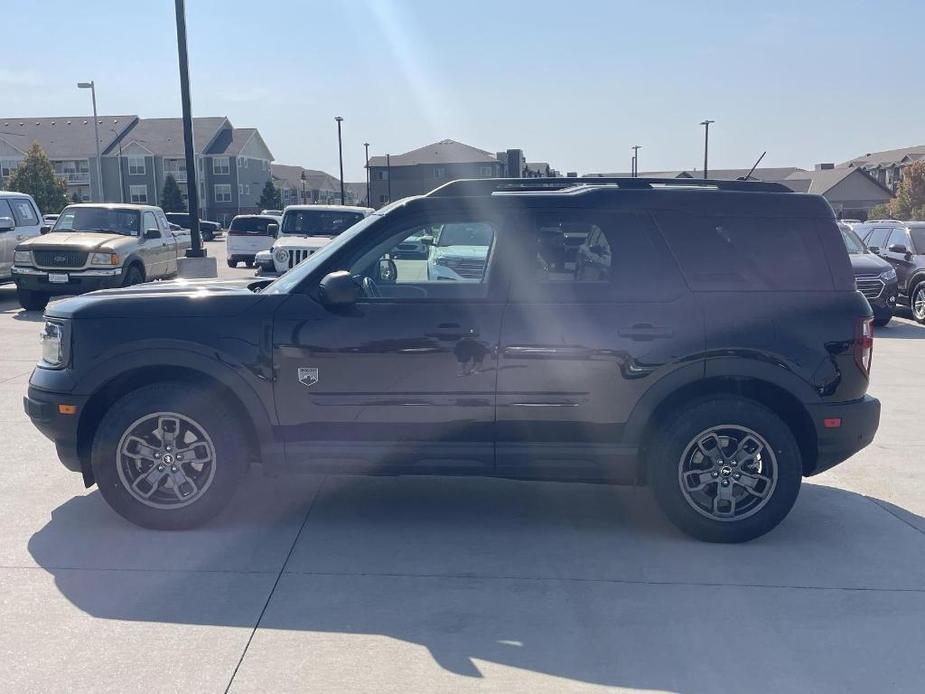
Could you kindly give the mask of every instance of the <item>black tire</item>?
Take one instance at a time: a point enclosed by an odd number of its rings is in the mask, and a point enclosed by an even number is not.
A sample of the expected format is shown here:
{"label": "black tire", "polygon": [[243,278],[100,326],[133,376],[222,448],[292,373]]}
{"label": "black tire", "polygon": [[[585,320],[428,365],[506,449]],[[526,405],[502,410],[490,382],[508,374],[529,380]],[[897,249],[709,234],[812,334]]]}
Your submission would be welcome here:
{"label": "black tire", "polygon": [[20,305],[25,311],[44,311],[50,299],[50,295],[32,290],[28,290],[17,287],[17,298]]}
{"label": "black tire", "polygon": [[255,263],[255,262],[254,258],[249,258],[244,260],[246,268],[253,268]]}
{"label": "black tire", "polygon": [[204,241],[208,241],[210,242],[214,240],[214,234],[212,230],[201,229],[201,236]]}
{"label": "black tire", "polygon": [[[656,498],[669,520],[685,533],[708,542],[737,543],[754,539],[773,529],[786,517],[796,500],[802,480],[802,459],[796,439],[787,424],[773,412],[759,403],[745,398],[730,396],[715,396],[690,403],[662,418],[662,424],[656,427],[647,456],[648,474]],[[771,490],[763,500],[748,496],[756,505],[751,514],[738,518],[719,519],[710,509],[697,510],[682,490],[682,478],[706,487],[701,493],[708,497],[710,489],[719,493],[719,479],[733,484],[724,486],[735,494],[748,494],[741,482],[734,482],[729,475],[736,474],[727,450],[721,474],[706,473],[692,477],[682,477],[681,467],[688,454],[696,456],[699,452],[693,448],[698,437],[714,427],[739,428],[749,430],[765,441],[773,456],[768,456],[770,469],[776,462],[776,484],[761,486]],[[717,477],[717,481],[711,484],[711,477]],[[709,464],[705,454],[701,460]],[[738,468],[743,475],[747,468]]]}
{"label": "black tire", "polygon": [[882,317],[873,319],[873,325],[877,327],[884,327],[890,323],[892,318],[892,315]]}
{"label": "black tire", "polygon": [[[119,514],[134,524],[150,529],[177,530],[199,526],[213,517],[227,504],[236,489],[247,466],[247,444],[241,432],[242,424],[232,409],[205,389],[178,382],[163,382],[142,387],[123,396],[113,404],[104,416],[94,437],[91,450],[91,466],[98,486],[105,500]],[[192,473],[189,478],[199,483],[203,491],[197,491],[190,501],[180,501],[169,472],[150,488],[157,488],[147,504],[129,490],[128,485],[134,480],[154,472],[155,465],[150,462],[133,463],[133,457],[120,454],[118,447],[132,445],[125,440],[135,425],[144,426],[152,418],[160,423],[157,412],[166,418],[175,414],[192,422],[205,433],[205,438],[186,445],[197,446],[207,440],[212,455],[211,474],[203,464],[201,476],[197,478],[187,462],[182,464],[183,473]],[[183,450],[182,445],[175,445],[174,454]],[[150,438],[146,441],[155,442],[159,437]]]}
{"label": "black tire", "polygon": [[127,269],[123,278],[122,286],[125,287],[136,285],[144,282],[144,276],[142,272],[136,264],[133,264]]}
{"label": "black tire", "polygon": [[227,259],[227,264],[229,268],[236,268],[236,267],[238,263],[238,258],[233,256]]}
{"label": "black tire", "polygon": [[921,324],[925,324],[925,281],[920,281],[913,289],[910,295],[910,307],[914,320]]}

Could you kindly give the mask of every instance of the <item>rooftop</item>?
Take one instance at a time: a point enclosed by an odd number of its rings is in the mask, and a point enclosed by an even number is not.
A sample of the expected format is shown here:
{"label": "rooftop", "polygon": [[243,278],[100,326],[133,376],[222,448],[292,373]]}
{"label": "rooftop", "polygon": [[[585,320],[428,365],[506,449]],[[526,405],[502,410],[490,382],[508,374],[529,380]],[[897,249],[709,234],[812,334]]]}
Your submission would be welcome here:
{"label": "rooftop", "polygon": [[[402,154],[390,155],[389,159],[392,166],[433,165],[467,163],[498,162],[494,154],[448,138]],[[371,167],[383,167],[387,165],[387,158],[383,156],[375,156],[370,158],[369,163]]]}

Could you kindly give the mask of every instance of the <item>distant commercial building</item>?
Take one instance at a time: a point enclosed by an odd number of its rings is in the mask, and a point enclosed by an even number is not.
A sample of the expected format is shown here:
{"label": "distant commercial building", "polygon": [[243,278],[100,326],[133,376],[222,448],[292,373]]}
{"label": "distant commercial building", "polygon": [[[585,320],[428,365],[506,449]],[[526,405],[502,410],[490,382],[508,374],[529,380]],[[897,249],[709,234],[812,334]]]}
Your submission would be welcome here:
{"label": "distant commercial building", "polygon": [[512,149],[494,154],[450,139],[445,139],[405,153],[386,156],[378,155],[370,158],[369,165],[371,206],[377,208],[404,197],[424,194],[452,180],[478,178],[519,178],[529,174],[529,168],[522,150]]}
{"label": "distant commercial building", "polygon": [[[98,180],[93,119],[80,117],[46,118],[0,118],[0,178],[5,179],[15,168],[32,142],[38,142],[47,153],[59,177],[67,183],[69,199],[83,201],[96,200],[158,204],[167,174],[173,174],[186,200],[187,175],[181,118],[142,119],[134,115],[121,116],[100,116],[98,122],[100,141],[102,181]],[[226,117],[193,118],[194,142],[202,217],[227,222],[236,214],[256,211],[262,187],[269,178],[273,155],[256,128],[235,128]]]}
{"label": "distant commercial building", "polygon": [[[273,183],[280,189],[284,206],[292,204],[340,204],[340,180],[325,172],[292,165],[272,164]],[[345,184],[345,204],[350,205],[360,204],[365,195],[365,182],[363,182],[362,199],[358,194],[357,184]]]}

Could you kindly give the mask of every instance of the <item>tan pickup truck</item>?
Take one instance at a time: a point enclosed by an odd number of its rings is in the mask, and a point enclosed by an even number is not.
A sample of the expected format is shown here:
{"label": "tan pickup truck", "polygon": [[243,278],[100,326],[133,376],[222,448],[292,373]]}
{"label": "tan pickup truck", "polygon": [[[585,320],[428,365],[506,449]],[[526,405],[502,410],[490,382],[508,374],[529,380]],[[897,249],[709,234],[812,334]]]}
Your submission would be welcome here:
{"label": "tan pickup truck", "polygon": [[177,258],[182,257],[190,246],[189,231],[172,231],[162,208],[147,205],[99,203],[71,205],[64,209],[49,232],[21,243],[15,248],[12,271],[20,305],[27,310],[43,310],[52,296],[79,294],[99,289],[133,285],[150,280],[175,277],[177,270]]}

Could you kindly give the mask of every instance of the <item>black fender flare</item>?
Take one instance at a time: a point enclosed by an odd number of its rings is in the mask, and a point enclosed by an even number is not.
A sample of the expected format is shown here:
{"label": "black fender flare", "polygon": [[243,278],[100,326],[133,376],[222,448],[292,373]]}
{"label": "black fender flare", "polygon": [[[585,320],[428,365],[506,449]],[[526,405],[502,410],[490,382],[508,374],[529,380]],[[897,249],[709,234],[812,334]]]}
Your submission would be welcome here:
{"label": "black fender flare", "polygon": [[154,367],[165,368],[176,367],[198,372],[218,382],[236,396],[253,427],[262,462],[267,470],[286,463],[282,442],[277,442],[274,431],[275,407],[272,382],[260,376],[233,357],[194,343],[172,340],[153,340],[128,344],[106,354],[75,383],[73,393],[91,396],[111,382],[132,372]]}

